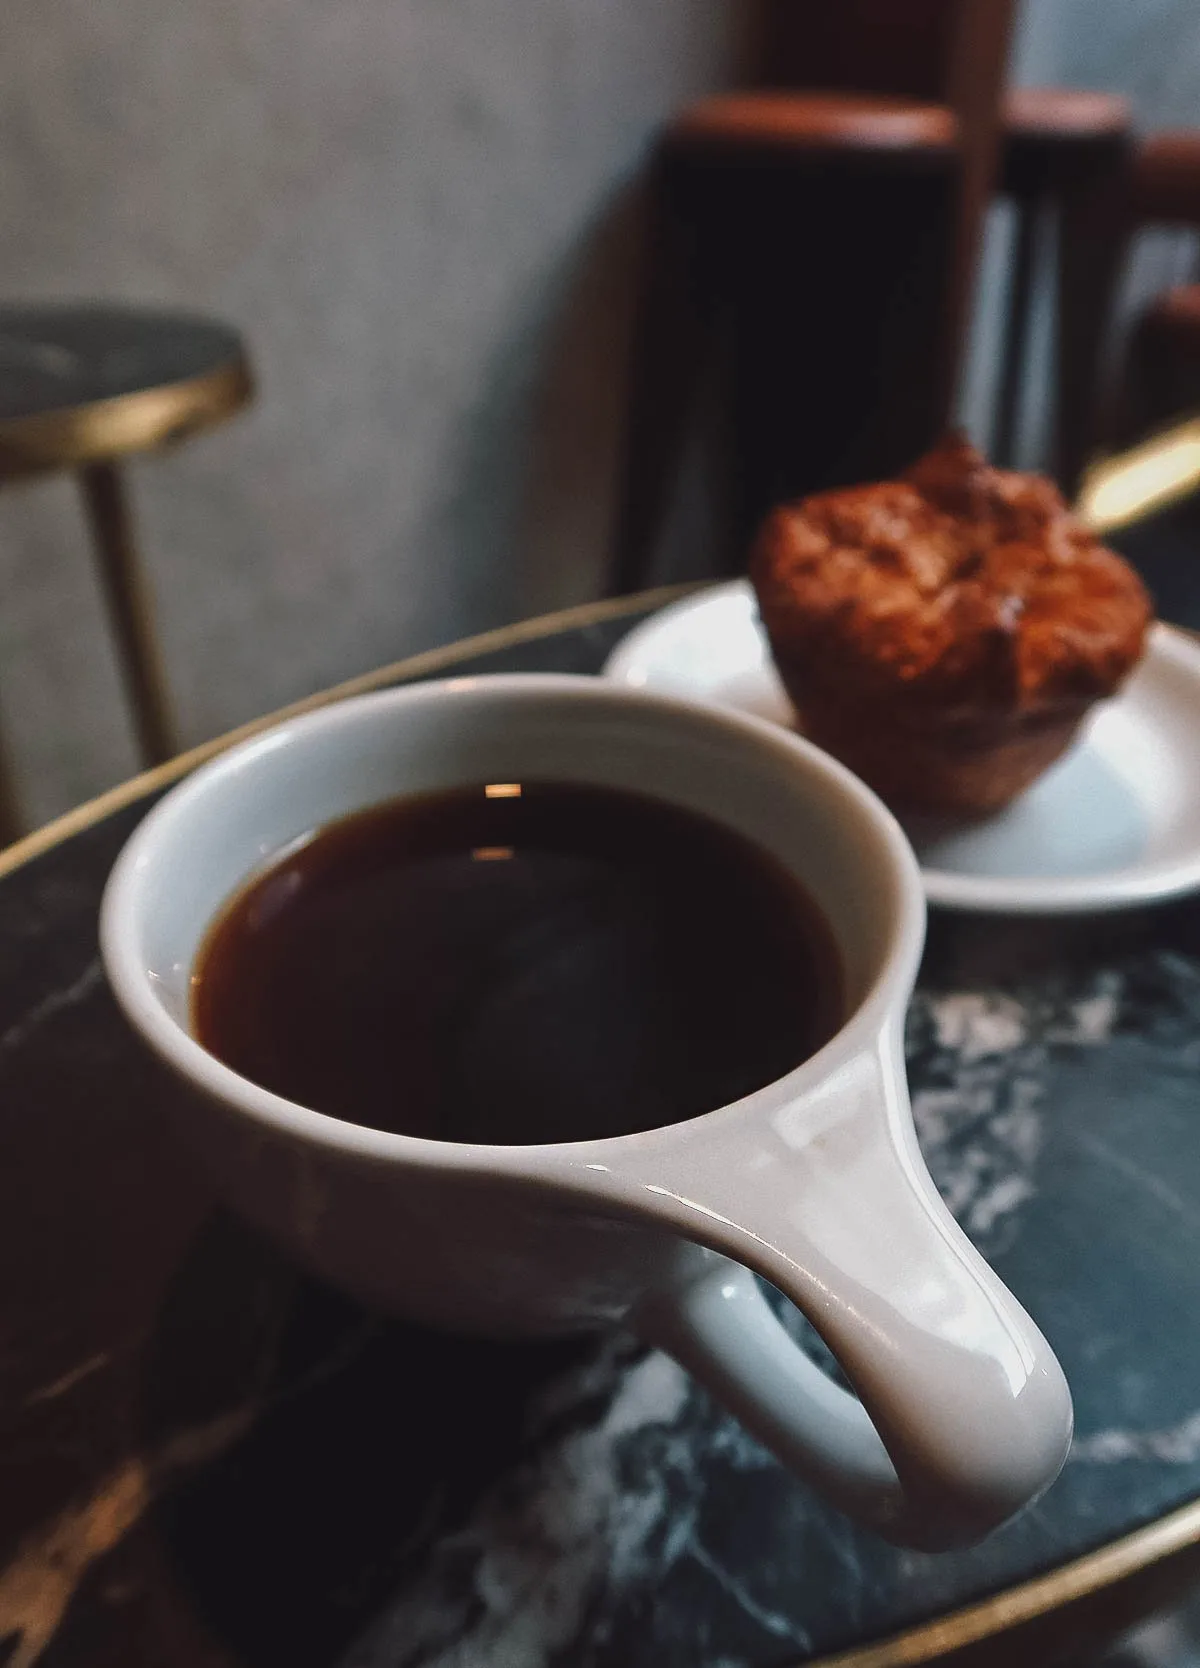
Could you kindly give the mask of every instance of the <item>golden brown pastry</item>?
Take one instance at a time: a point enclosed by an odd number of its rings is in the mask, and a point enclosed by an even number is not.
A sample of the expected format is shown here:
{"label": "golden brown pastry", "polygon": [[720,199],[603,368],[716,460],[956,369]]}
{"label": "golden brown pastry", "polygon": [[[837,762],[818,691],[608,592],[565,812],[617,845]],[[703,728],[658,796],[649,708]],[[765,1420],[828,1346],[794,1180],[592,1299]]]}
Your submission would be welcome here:
{"label": "golden brown pastry", "polygon": [[995,469],[963,438],[951,436],[895,481],[820,493],[772,512],[758,536],[749,566],[777,667],[811,738],[844,761],[896,807],[980,815],[1008,803],[1065,751],[1090,705],[1115,691],[1142,651],[1152,610],[1136,573],[1071,515],[1053,482],[1037,476]]}

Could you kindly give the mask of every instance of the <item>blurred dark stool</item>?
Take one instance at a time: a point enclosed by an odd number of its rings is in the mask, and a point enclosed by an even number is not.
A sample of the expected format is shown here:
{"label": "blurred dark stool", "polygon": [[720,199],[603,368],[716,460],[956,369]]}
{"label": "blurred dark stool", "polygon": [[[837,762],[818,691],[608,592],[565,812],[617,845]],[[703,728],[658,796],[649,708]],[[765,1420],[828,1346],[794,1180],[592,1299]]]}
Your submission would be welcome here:
{"label": "blurred dark stool", "polygon": [[715,373],[729,481],[730,543],[735,553],[771,501],[905,462],[940,425],[942,392],[930,366],[937,354],[954,244],[954,173],[958,161],[957,123],[945,107],[874,96],[760,92],[711,98],[687,110],[667,127],[651,165],[646,272],[634,334],[623,474],[610,589],[618,594],[644,583],[674,487],[698,388]]}
{"label": "blurred dark stool", "polygon": [[1020,88],[1005,96],[999,189],[1015,203],[1016,228],[993,448],[997,461],[1015,464],[1019,408],[1029,360],[1031,311],[1040,249],[1051,236],[1056,244],[1055,415],[1049,464],[1065,491],[1072,495],[1096,440],[1105,344],[1123,259],[1128,177],[1133,146],[1131,105],[1125,97],[1064,88]]}
{"label": "blurred dark stool", "polygon": [[755,526],[772,502],[810,490],[894,471],[920,452],[944,425],[953,398],[982,213],[994,175],[999,109],[1015,0],[841,0],[838,6],[766,0],[757,10],[759,65],[751,91],[705,100],[671,122],[653,158],[647,268],[635,330],[627,429],[609,588],[620,593],[645,582],[666,516],[697,391],[706,378],[723,431],[713,448],[727,497],[721,564],[736,567]]}
{"label": "blurred dark stool", "polygon": [[[119,459],[161,448],[227,419],[251,399],[254,384],[240,335],[226,326],[200,318],[142,307],[75,305],[69,306],[0,306],[0,486],[45,472],[72,470],[77,476],[144,762],[154,765],[175,753],[177,746],[149,591],[138,558]],[[0,837],[13,837],[17,818],[8,781],[0,791]]]}
{"label": "blurred dark stool", "polygon": [[839,0],[835,6],[806,0],[759,0],[760,85],[806,91],[833,90],[884,95],[945,106],[956,117],[959,157],[955,186],[957,227],[953,263],[943,307],[943,331],[938,372],[946,408],[952,403],[972,300],[976,261],[983,219],[993,188],[1001,136],[1001,107],[1016,0]]}
{"label": "blurred dark stool", "polygon": [[[1137,317],[1126,345],[1116,437],[1122,443],[1184,416],[1200,413],[1200,283],[1184,283],[1171,288],[1151,301]],[[1200,231],[1200,129],[1167,131],[1148,137],[1139,147],[1133,163],[1131,189],[1131,231],[1154,225]]]}
{"label": "blurred dark stool", "polygon": [[1176,129],[1149,135],[1139,144],[1134,161],[1131,181],[1134,214],[1138,222],[1200,226],[1200,129]]}

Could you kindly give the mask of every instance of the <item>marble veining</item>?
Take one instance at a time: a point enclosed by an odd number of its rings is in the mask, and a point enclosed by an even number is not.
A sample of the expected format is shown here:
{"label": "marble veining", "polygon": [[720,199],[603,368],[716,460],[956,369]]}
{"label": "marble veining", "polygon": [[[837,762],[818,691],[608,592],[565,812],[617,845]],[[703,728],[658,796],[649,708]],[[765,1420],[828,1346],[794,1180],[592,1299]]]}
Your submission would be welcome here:
{"label": "marble veining", "polygon": [[0,1639],[15,1638],[15,1649],[6,1659],[7,1668],[33,1668],[53,1639],[78,1588],[93,1565],[113,1549],[134,1528],[174,1472],[202,1465],[225,1448],[247,1429],[256,1411],[250,1407],[235,1411],[194,1430],[179,1433],[153,1455],[131,1457],[102,1478],[86,1500],[74,1503],[24,1538],[12,1560],[0,1572]]}
{"label": "marble veining", "polygon": [[23,1046],[38,1029],[53,1019],[57,1014],[78,1004],[99,987],[103,981],[103,973],[99,958],[94,957],[79,975],[64,986],[54,989],[27,1009],[0,1034],[0,1057]]}
{"label": "marble veining", "polygon": [[1000,1250],[1015,1230],[1015,1213],[1034,1192],[1042,1137],[1042,1111],[1048,1050],[1054,1045],[1099,1046],[1109,1039],[1120,1012],[1120,979],[1108,971],[1085,978],[1081,988],[1068,988],[1021,1000],[1007,992],[918,993],[909,1011],[908,1037],[913,1114],[922,1150],[935,1181],[954,1214],[986,1256]]}
{"label": "marble veining", "polygon": [[[550,1410],[559,1423],[572,1392],[582,1403],[607,1395],[607,1408],[594,1426],[568,1430],[482,1503],[470,1522],[438,1547],[433,1566],[419,1590],[407,1595],[346,1657],[346,1668],[371,1668],[378,1662],[428,1663],[450,1668],[476,1661],[542,1668],[568,1647],[605,1590],[617,1592],[655,1567],[669,1567],[689,1548],[695,1536],[695,1491],[686,1490],[686,1433],[681,1419],[691,1391],[684,1371],[658,1352],[630,1362],[627,1345],[615,1339],[569,1383],[555,1386],[552,1407],[531,1409],[531,1436]],[[467,1592],[460,1586],[464,1559],[473,1565]]]}
{"label": "marble veining", "polygon": [[108,1351],[100,1351],[75,1365],[49,1382],[40,1386],[25,1397],[24,1406],[29,1407],[55,1400],[67,1394],[91,1375],[104,1369],[112,1358]]}
{"label": "marble veining", "polygon": [[1070,1459],[1074,1463],[1111,1465],[1126,1461],[1147,1460],[1174,1465],[1191,1465],[1200,1460],[1200,1411],[1188,1416],[1174,1426],[1152,1431],[1101,1430],[1075,1440]]}

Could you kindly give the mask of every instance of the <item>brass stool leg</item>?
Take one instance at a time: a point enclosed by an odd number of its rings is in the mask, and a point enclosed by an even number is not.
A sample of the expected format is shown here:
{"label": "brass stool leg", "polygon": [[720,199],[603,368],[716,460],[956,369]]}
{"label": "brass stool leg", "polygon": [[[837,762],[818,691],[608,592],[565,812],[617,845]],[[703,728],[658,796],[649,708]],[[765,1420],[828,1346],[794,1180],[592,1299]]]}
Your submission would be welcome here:
{"label": "brass stool leg", "polygon": [[114,463],[102,462],[80,468],[79,483],[95,545],[107,605],[119,647],[122,671],[131,703],[143,760],[155,765],[173,756],[178,750],[150,597],[137,555],[129,506],[121,477]]}
{"label": "brass stool leg", "polygon": [[6,846],[19,838],[24,830],[6,747],[0,739],[0,847]]}

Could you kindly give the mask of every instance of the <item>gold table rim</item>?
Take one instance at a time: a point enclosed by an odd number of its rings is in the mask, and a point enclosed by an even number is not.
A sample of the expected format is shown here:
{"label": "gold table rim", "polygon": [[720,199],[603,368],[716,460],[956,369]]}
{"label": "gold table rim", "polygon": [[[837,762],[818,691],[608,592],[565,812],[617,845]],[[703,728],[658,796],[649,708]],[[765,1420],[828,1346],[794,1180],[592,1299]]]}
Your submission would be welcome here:
{"label": "gold table rim", "polygon": [[[224,750],[281,721],[402,680],[447,670],[475,656],[649,611],[704,588],[705,582],[667,586],[625,597],[571,607],[489,631],[393,662],[287,705],[225,733],[133,777],[54,820],[0,852],[0,880],[111,815],[172,784]],[[901,1631],[881,1641],[808,1660],[804,1668],[903,1668],[928,1662],[1002,1634],[1106,1588],[1200,1542],[1200,1499],[1195,1500],[1048,1573],[1015,1583],[989,1597]]]}
{"label": "gold table rim", "polygon": [[476,656],[655,609],[705,587],[708,580],[665,586],[623,597],[569,607],[475,635],[392,662],[307,696],[234,728],[122,782],[56,818],[0,850],[0,879],[112,814],[173,783],[219,753],[276,724],[341,700],[398,682],[447,670]]}

